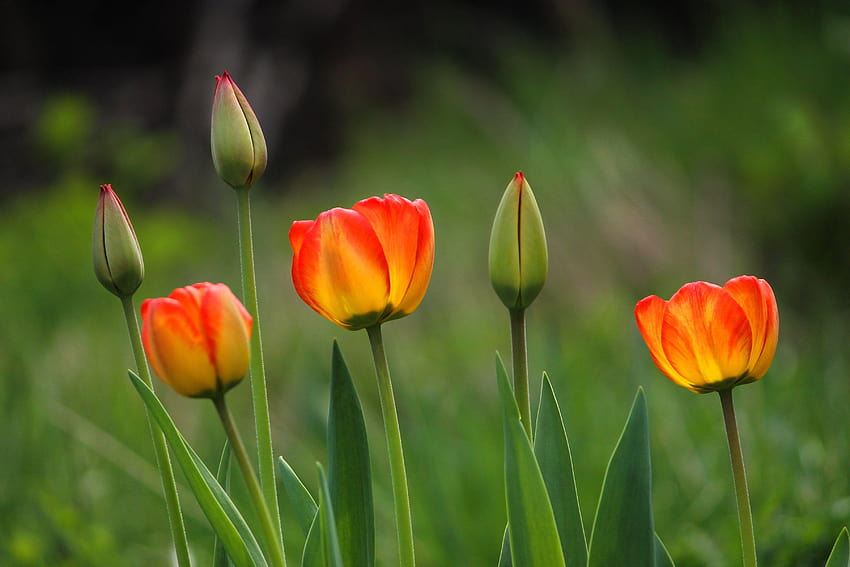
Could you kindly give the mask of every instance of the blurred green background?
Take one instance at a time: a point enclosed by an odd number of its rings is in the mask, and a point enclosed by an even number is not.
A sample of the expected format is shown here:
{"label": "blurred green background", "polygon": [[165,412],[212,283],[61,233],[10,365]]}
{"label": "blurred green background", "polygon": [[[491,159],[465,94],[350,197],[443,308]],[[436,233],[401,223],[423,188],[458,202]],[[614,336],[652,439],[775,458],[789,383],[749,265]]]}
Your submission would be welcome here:
{"label": "blurred green background", "polygon": [[[390,567],[396,560],[388,466],[366,334],[342,331],[307,308],[292,291],[287,233],[291,222],[386,191],[427,200],[434,218],[438,249],[431,286],[418,312],[385,328],[407,456],[420,567],[495,566],[505,521],[502,479],[502,434],[494,369],[494,352],[509,356],[508,317],[488,282],[486,262],[490,223],[505,185],[521,169],[534,189],[547,227],[552,273],[529,315],[530,364],[535,391],[545,369],[556,386],[572,448],[585,524],[589,532],[604,471],[638,385],[646,389],[650,412],[656,528],[680,567],[727,567],[741,563],[727,446],[717,397],[678,389],[654,368],[633,321],[634,302],[651,293],[667,298],[684,282],[756,274],[772,283],[780,307],[780,344],[766,379],[735,391],[762,564],[774,567],[822,566],[840,527],[850,524],[850,300],[850,11],[844,3],[683,3],[675,9],[589,1],[539,4],[419,2],[391,9],[365,3],[190,2],[142,33],[136,29],[147,8],[134,5],[122,23],[91,1],[39,15],[25,2],[11,2],[4,23],[2,165],[5,173],[0,212],[0,411],[0,564],[14,566],[169,566],[169,536],[142,405],[125,376],[132,362],[119,302],[99,286],[91,270],[90,234],[99,183],[112,183],[134,220],[148,271],[137,301],[198,281],[221,281],[239,290],[235,196],[212,172],[207,130],[214,75],[227,69],[248,96],[265,128],[271,157],[267,174],[253,191],[258,280],[275,445],[312,488],[315,461],[323,461],[331,340],[338,337],[363,400],[373,453],[380,565]],[[178,397],[159,384],[158,392],[188,439],[212,463],[224,439],[210,403]],[[199,566],[208,562],[213,536],[186,488],[182,489],[190,541]],[[249,386],[229,394],[245,437],[251,438]],[[295,565],[301,539],[289,524],[288,555]],[[57,42],[34,40],[39,29]]]}

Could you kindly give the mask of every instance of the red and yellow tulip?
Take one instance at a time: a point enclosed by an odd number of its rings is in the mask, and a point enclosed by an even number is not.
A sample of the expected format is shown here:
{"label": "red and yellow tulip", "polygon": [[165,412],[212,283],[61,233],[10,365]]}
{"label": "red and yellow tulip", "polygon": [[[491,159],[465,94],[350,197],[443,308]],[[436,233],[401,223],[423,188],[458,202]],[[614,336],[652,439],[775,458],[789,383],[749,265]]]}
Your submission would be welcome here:
{"label": "red and yellow tulip", "polygon": [[167,297],[145,300],[141,307],[143,344],[152,367],[161,380],[180,394],[191,397],[218,397],[239,382],[248,371],[250,360],[250,339],[252,318],[242,304],[225,284],[215,284],[204,282],[176,289]]}
{"label": "red and yellow tulip", "polygon": [[321,213],[316,220],[295,221],[290,229],[289,238],[293,250],[292,277],[297,294],[315,311],[344,328],[354,330],[368,327],[408,315],[416,309],[425,295],[432,270],[434,254],[434,231],[429,208],[422,199],[411,201],[397,195],[387,194],[383,198],[373,197],[359,202],[350,209],[336,208]]}
{"label": "red and yellow tulip", "polygon": [[637,324],[657,367],[674,382],[698,393],[717,391],[758,380],[766,373],[773,359],[778,339],[778,309],[773,291],[767,281],[751,276],[740,276],[730,280],[722,287],[707,282],[696,282],[685,284],[667,301],[653,295],[638,302],[635,308]]}

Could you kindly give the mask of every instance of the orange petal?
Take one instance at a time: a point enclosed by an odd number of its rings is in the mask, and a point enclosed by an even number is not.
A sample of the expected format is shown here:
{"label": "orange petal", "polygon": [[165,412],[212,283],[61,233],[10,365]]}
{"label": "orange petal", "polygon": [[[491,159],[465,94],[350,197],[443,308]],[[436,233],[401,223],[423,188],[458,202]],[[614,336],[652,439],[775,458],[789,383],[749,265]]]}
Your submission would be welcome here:
{"label": "orange petal", "polygon": [[225,390],[242,379],[248,371],[250,360],[250,339],[251,319],[242,305],[225,284],[211,284],[206,288],[202,298],[201,311],[201,320],[212,362],[222,386]]}
{"label": "orange petal", "polygon": [[302,221],[295,221],[291,226],[289,233],[289,240],[295,256],[297,256],[306,235],[315,223],[315,221],[309,220],[304,220]]}
{"label": "orange petal", "polygon": [[427,204],[421,198],[412,202],[419,215],[418,240],[415,264],[409,287],[400,303],[396,307],[396,311],[402,316],[413,312],[421,302],[428,288],[433,267],[435,246],[433,221]]}
{"label": "orange petal", "polygon": [[181,303],[171,298],[160,298],[145,301],[142,308],[143,318],[143,342],[152,366],[160,379],[182,395],[191,396],[199,396],[217,389],[216,372],[208,354],[206,342],[201,330],[189,316]]}
{"label": "orange petal", "polygon": [[388,266],[390,283],[389,304],[394,310],[402,301],[410,285],[416,265],[420,219],[419,210],[408,200],[397,195],[387,194],[384,198],[374,197],[361,201],[354,205],[353,209],[363,215],[370,223],[382,247]]}
{"label": "orange petal", "polygon": [[667,302],[655,295],[644,298],[635,306],[635,315],[638,328],[646,343],[655,364],[663,373],[675,383],[695,391],[693,384],[683,377],[669,362],[662,346],[661,338],[662,324]]}
{"label": "orange petal", "polygon": [[315,310],[332,321],[346,328],[361,328],[376,323],[387,306],[390,285],[387,264],[380,242],[366,217],[352,210],[337,208],[320,214],[312,228],[304,235],[297,256],[293,262],[293,282],[300,297]]}
{"label": "orange petal", "polygon": [[739,378],[747,373],[752,344],[752,336],[749,323],[745,313],[731,295],[718,286],[704,282],[697,282],[684,285],[668,302],[662,324],[661,341],[665,353],[671,365],[686,379],[697,387],[716,384]]}

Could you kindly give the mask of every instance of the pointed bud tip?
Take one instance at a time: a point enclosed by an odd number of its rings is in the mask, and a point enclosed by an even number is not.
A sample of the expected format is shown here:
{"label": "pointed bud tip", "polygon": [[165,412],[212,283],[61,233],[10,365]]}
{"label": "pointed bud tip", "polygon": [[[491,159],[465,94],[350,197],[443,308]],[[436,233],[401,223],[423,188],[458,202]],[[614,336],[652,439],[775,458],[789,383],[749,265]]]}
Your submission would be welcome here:
{"label": "pointed bud tip", "polygon": [[522,171],[518,171],[515,175],[514,179],[519,183],[523,182],[525,178],[523,173]]}

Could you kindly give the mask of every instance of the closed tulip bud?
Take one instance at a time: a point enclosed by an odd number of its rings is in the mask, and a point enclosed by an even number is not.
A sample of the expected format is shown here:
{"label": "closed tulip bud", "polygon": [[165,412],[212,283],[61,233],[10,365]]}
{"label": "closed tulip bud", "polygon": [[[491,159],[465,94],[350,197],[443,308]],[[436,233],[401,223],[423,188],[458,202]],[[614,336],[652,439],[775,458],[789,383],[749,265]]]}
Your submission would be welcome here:
{"label": "closed tulip bud", "polygon": [[410,201],[397,195],[387,194],[382,198],[374,197],[359,202],[351,209],[336,208],[321,213],[316,220],[297,221],[290,227],[289,238],[293,250],[292,277],[297,294],[313,309],[331,321],[347,329],[353,330],[365,328],[408,315],[416,309],[425,295],[430,279],[434,257],[434,230],[429,209],[424,200]]}
{"label": "closed tulip bud", "polygon": [[215,284],[204,282],[176,289],[167,297],[145,300],[141,307],[143,344],[150,363],[158,377],[177,392],[185,396],[217,398],[241,381],[249,369],[252,318],[243,305],[225,284]]}
{"label": "closed tulip bud", "polygon": [[118,197],[109,184],[100,186],[100,195],[96,210],[93,233],[93,259],[94,271],[98,279],[107,290],[119,297],[127,297],[133,294],[142,283],[144,276],[144,263],[140,247],[130,219]]}
{"label": "closed tulip bud", "polygon": [[544,228],[540,211],[530,186],[522,172],[518,172],[507,186],[497,211],[492,229],[489,248],[489,272],[492,286],[504,305],[513,311],[527,308],[539,294],[544,285],[548,269],[548,253]]}
{"label": "closed tulip bud", "polygon": [[221,78],[217,76],[212,108],[211,131],[211,148],[214,165],[220,178],[235,189],[249,188],[258,180],[266,168],[267,152],[265,140],[258,120],[243,94],[233,81],[228,73],[224,72]]}
{"label": "closed tulip bud", "polygon": [[767,281],[751,276],[740,276],[730,280],[722,287],[706,282],[696,282],[685,284],[667,301],[653,295],[638,302],[634,310],[638,327],[658,368],[674,382],[695,392],[702,393],[725,390],[760,379],[767,371],[773,359],[778,340],[778,309],[773,291]]}

